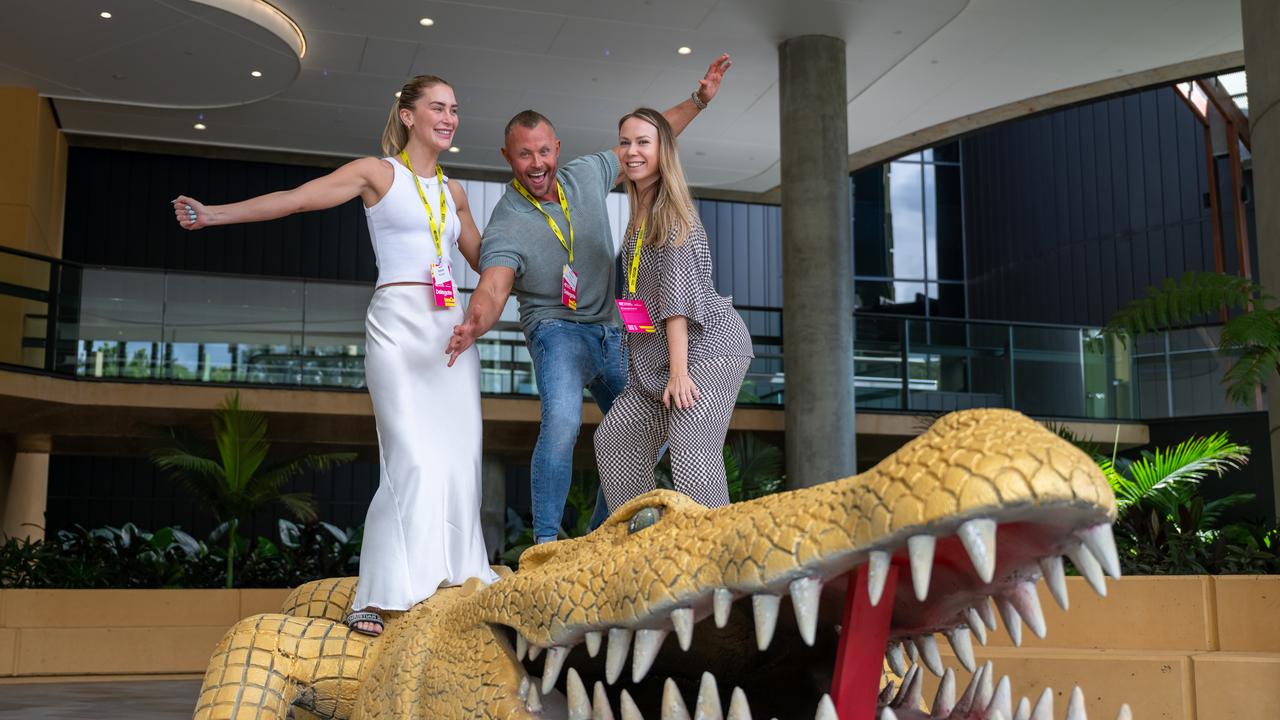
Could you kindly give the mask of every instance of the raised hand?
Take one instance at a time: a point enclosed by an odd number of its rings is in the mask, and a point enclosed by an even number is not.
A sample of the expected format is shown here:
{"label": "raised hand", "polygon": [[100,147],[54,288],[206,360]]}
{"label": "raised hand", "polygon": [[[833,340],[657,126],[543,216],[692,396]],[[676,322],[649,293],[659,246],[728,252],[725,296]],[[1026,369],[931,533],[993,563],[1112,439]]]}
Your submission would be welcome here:
{"label": "raised hand", "polygon": [[703,101],[709,103],[715,96],[718,91],[721,82],[726,72],[731,67],[732,62],[728,53],[724,53],[712,62],[703,78],[699,83],[698,94]]}
{"label": "raised hand", "polygon": [[175,214],[175,218],[181,227],[187,230],[196,230],[207,226],[209,219],[208,209],[201,203],[191,198],[184,196],[180,196],[171,201]]}

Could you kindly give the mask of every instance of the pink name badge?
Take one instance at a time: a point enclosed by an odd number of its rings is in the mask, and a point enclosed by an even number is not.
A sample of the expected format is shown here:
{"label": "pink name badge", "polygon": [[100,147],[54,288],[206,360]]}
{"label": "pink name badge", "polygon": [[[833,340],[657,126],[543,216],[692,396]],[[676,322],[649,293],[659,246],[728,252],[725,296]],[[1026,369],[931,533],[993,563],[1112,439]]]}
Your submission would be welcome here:
{"label": "pink name badge", "polygon": [[457,303],[451,269],[448,262],[431,265],[431,274],[433,282],[433,293],[436,306],[449,308],[456,307]]}
{"label": "pink name badge", "polygon": [[562,279],[562,304],[572,310],[577,310],[577,298],[578,276],[576,272],[567,264],[563,266]]}
{"label": "pink name badge", "polygon": [[655,332],[655,328],[643,300],[639,299],[617,299],[616,302],[620,312],[625,329],[629,332],[641,332],[650,333]]}

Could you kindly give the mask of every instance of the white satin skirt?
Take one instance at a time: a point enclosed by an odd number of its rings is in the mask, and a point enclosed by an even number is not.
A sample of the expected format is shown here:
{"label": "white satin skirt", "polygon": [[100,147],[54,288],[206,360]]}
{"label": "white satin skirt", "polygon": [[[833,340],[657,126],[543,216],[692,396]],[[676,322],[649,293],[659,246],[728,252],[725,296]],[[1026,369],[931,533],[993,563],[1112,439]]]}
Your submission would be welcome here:
{"label": "white satin skirt", "polygon": [[475,576],[492,583],[497,578],[490,568],[480,521],[482,428],[479,386],[479,354],[473,345],[449,368],[445,350],[453,328],[464,319],[461,308],[436,308],[429,285],[379,287],[372,297],[366,317],[366,381],[372,400],[379,441],[380,483],[368,509],[353,609],[405,610],[432,595],[438,587],[458,585]]}

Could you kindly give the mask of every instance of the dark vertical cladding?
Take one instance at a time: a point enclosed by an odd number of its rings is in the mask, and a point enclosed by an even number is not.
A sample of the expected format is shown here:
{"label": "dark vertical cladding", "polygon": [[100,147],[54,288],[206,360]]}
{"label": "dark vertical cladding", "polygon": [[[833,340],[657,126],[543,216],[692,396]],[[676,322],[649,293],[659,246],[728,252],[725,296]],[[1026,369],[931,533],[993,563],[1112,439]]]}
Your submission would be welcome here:
{"label": "dark vertical cladding", "polygon": [[332,209],[263,223],[210,228],[192,234],[178,228],[168,202],[180,192],[210,204],[229,203],[267,192],[290,189],[329,172],[324,168],[74,147],[69,154],[64,258],[83,263],[146,268],[373,282],[377,274],[360,200],[356,199]]}
{"label": "dark vertical cladding", "polygon": [[1162,88],[1067,109],[1003,125],[964,139],[969,307],[973,318],[1086,325],[1099,325],[1147,286],[1189,271],[1213,271],[1211,214],[1203,199],[1208,191],[1204,139],[1198,120],[1172,88]]}

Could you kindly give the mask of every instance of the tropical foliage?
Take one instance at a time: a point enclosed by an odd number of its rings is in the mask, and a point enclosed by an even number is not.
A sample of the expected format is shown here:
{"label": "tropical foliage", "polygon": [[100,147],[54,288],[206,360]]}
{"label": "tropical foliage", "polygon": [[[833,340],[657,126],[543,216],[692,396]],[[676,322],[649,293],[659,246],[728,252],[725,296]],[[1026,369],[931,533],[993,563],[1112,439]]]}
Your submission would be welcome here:
{"label": "tropical foliage", "polygon": [[314,522],[317,516],[315,499],[308,493],[290,493],[282,490],[289,480],[309,469],[320,470],[355,459],[355,453],[333,453],[311,454],[266,466],[271,445],[267,438],[267,421],[264,414],[241,409],[238,392],[226,398],[213,413],[212,424],[216,453],[212,458],[193,447],[195,443],[176,430],[171,431],[172,445],[154,452],[151,459],[160,468],[185,481],[203,506],[226,528],[226,587],[233,587],[237,529],[241,521],[259,508],[277,503],[302,522]]}
{"label": "tropical foliage", "polygon": [[1189,272],[1178,279],[1165,279],[1163,283],[1148,288],[1144,297],[1134,300],[1115,314],[1103,331],[1101,339],[1113,338],[1125,342],[1128,337],[1200,324],[1223,308],[1237,312],[1222,325],[1218,351],[1235,358],[1223,379],[1227,395],[1233,402],[1250,404],[1259,388],[1271,378],[1280,366],[1280,307],[1272,307],[1276,299],[1264,293],[1259,285],[1245,278],[1217,273]]}

